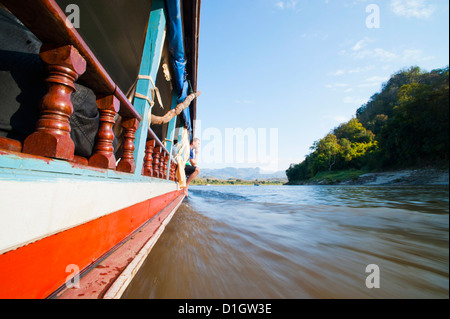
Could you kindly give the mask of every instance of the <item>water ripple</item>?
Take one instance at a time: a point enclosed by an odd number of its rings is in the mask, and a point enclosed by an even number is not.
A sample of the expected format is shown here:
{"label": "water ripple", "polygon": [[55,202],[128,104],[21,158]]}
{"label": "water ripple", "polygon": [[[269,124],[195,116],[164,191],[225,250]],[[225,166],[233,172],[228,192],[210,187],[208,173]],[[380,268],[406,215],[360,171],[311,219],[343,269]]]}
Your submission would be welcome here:
{"label": "water ripple", "polygon": [[[388,298],[448,298],[449,246],[448,188],[364,187],[221,187],[197,187],[190,190],[190,198],[184,202],[122,298]],[[364,271],[369,264],[377,264],[380,269],[381,288],[369,290],[364,283],[368,274]]]}

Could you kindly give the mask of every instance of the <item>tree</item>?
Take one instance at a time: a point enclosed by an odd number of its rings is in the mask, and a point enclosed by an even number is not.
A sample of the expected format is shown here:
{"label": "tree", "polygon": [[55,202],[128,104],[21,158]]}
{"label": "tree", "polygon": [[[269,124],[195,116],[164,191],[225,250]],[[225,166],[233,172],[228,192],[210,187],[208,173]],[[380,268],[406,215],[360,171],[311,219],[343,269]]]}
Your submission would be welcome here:
{"label": "tree", "polygon": [[333,134],[329,133],[319,144],[319,150],[323,153],[325,154],[328,159],[328,170],[331,171],[333,166],[336,164],[336,156],[339,152],[339,146],[337,142],[337,137]]}
{"label": "tree", "polygon": [[318,172],[335,169],[364,168],[404,168],[414,165],[421,165],[437,163],[448,165],[449,155],[449,66],[439,69],[428,72],[423,71],[418,67],[413,67],[397,72],[382,86],[382,90],[371,97],[369,101],[356,111],[356,117],[345,123],[339,125],[323,138],[313,143],[310,154],[299,164],[292,164],[286,172],[289,180],[304,180],[315,176]]}
{"label": "tree", "polygon": [[334,130],[334,134],[336,135],[339,140],[345,138],[352,142],[367,143],[371,142],[374,138],[374,134],[369,130],[367,130],[357,118],[353,118],[348,122],[342,124]]}

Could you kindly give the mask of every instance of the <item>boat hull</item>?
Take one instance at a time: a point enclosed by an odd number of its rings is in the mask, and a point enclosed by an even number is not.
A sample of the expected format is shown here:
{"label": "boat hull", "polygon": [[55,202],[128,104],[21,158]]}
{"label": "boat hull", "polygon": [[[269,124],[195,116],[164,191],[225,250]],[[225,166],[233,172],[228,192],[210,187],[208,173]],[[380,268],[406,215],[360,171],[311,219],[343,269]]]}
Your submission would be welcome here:
{"label": "boat hull", "polygon": [[[42,181],[26,182],[2,181],[0,185],[3,203],[2,208],[1,243],[2,251],[0,258],[0,298],[46,298],[66,283],[67,279],[73,275],[74,269],[83,272],[107,255],[132,234],[183,194],[176,183],[166,181],[146,183],[138,182],[118,183],[104,182]],[[29,195],[27,201],[20,201],[19,196]],[[26,194],[28,182],[33,195]],[[53,188],[53,193],[48,193],[49,188]],[[84,191],[80,192],[81,183]]]}

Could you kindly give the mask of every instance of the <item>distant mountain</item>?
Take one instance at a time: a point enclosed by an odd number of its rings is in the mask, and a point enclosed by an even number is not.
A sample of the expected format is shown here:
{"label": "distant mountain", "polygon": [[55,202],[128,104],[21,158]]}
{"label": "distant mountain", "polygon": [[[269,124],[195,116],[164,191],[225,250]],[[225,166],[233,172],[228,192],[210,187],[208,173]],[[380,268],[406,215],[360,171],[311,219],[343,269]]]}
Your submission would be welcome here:
{"label": "distant mountain", "polygon": [[216,169],[212,169],[202,168],[198,178],[211,178],[222,179],[226,180],[232,178],[246,180],[259,180],[282,179],[287,179],[285,171],[281,171],[269,174],[265,174],[261,172],[260,168],[240,168],[226,167],[228,168]]}

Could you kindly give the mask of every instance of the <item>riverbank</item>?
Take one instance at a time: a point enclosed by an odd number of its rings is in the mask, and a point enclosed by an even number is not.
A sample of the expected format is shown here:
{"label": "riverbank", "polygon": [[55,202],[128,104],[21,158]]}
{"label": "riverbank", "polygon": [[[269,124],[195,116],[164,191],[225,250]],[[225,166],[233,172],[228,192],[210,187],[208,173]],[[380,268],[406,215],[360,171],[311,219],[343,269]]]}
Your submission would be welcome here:
{"label": "riverbank", "polygon": [[201,178],[197,178],[192,181],[191,185],[212,186],[228,185],[229,186],[235,185],[236,186],[245,186],[258,185],[256,186],[265,185],[265,186],[284,185],[287,181],[287,179],[276,178],[272,179],[262,180],[258,179],[250,180],[246,180],[233,178],[227,179],[221,179],[207,178],[209,179]]}
{"label": "riverbank", "polygon": [[421,168],[423,169],[408,169],[395,171],[377,172],[355,171],[357,170],[350,171],[330,172],[319,174],[313,178],[307,181],[293,182],[289,182],[288,185],[449,185],[449,169]]}

